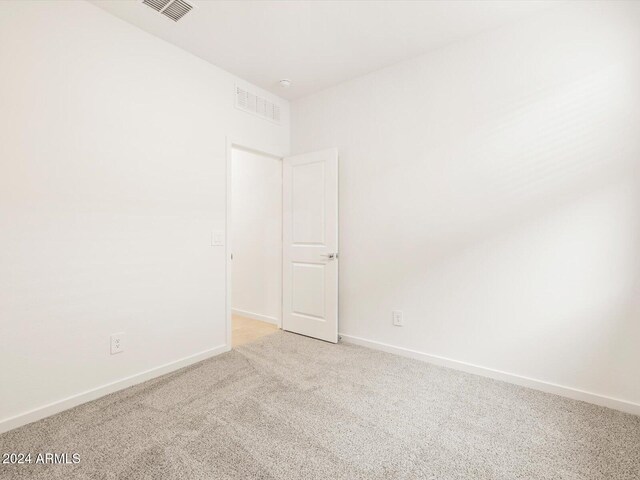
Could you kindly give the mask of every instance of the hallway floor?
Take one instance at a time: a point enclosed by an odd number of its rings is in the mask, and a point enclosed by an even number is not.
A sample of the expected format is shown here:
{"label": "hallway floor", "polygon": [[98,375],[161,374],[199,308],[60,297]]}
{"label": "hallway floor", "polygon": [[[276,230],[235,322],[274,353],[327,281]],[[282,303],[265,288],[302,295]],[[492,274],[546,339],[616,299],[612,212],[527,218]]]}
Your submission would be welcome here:
{"label": "hallway floor", "polygon": [[235,348],[242,345],[253,342],[260,338],[274,333],[278,331],[278,327],[273,324],[244,317],[237,315],[232,315],[232,347]]}

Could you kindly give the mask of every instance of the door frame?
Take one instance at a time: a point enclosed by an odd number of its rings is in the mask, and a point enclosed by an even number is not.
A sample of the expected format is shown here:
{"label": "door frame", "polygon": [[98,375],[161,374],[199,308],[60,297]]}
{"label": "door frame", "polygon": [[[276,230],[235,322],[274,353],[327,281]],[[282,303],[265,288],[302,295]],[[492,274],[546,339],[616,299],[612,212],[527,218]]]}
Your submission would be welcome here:
{"label": "door frame", "polygon": [[[234,148],[277,159],[281,161],[288,155],[288,152],[276,146],[260,144],[259,142],[245,140],[227,136],[226,139],[226,197],[225,220],[225,312],[226,344],[229,350],[232,348],[232,304],[231,300],[232,290],[232,274],[233,266],[231,257],[232,251],[232,245],[230,232],[232,223],[232,157]],[[278,321],[278,328],[282,329],[282,312]],[[282,287],[280,303],[282,303]]]}

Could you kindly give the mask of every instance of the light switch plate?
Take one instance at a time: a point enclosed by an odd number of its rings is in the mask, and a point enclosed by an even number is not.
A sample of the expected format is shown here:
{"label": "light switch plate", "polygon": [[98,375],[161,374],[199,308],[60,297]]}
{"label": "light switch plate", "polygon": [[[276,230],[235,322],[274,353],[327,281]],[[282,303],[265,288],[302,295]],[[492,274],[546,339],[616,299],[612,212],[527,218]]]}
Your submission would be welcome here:
{"label": "light switch plate", "polygon": [[211,245],[214,246],[224,246],[225,240],[225,238],[224,231],[220,230],[215,230],[212,232]]}

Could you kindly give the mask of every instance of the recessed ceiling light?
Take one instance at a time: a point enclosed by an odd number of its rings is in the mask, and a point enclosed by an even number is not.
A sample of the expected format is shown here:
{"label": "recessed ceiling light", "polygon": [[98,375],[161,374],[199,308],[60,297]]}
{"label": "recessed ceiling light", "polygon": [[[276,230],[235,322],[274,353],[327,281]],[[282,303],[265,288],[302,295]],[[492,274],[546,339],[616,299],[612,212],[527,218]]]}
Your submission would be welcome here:
{"label": "recessed ceiling light", "polygon": [[284,88],[289,88],[291,85],[291,81],[288,79],[283,79],[279,81],[280,86]]}

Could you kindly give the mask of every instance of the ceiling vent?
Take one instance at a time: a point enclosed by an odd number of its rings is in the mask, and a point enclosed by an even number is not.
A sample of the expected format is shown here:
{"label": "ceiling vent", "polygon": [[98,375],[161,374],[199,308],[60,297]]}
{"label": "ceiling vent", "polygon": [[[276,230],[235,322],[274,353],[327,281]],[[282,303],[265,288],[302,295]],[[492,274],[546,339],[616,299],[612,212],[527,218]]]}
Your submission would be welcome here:
{"label": "ceiling vent", "polygon": [[279,105],[245,89],[236,85],[235,104],[237,108],[246,112],[251,113],[279,124],[281,121],[281,109]]}
{"label": "ceiling vent", "polygon": [[194,5],[183,0],[142,0],[142,3],[150,7],[170,19],[176,22],[182,18],[194,8]]}

